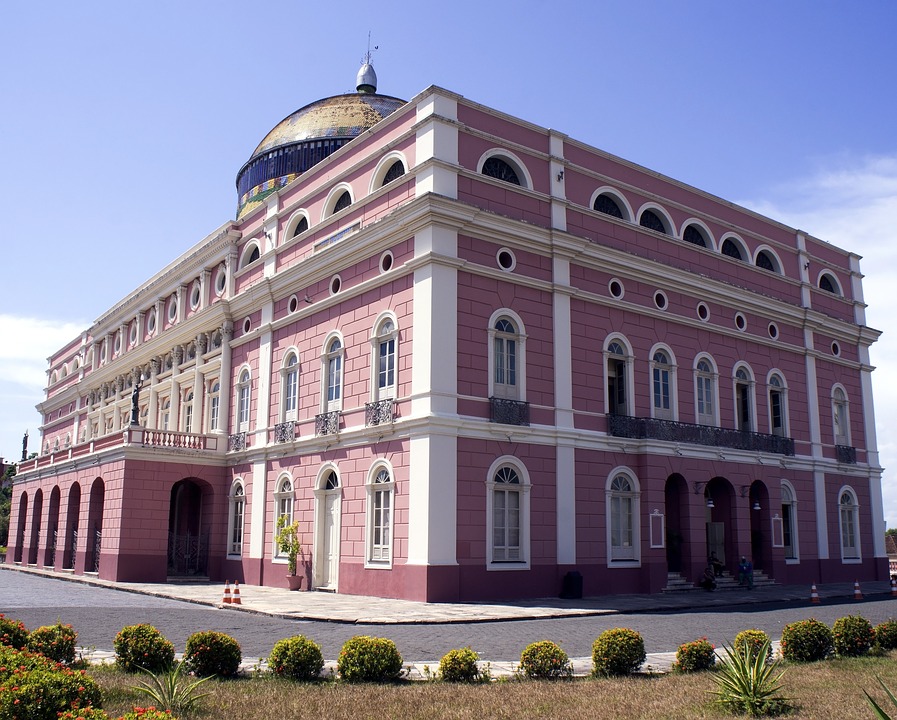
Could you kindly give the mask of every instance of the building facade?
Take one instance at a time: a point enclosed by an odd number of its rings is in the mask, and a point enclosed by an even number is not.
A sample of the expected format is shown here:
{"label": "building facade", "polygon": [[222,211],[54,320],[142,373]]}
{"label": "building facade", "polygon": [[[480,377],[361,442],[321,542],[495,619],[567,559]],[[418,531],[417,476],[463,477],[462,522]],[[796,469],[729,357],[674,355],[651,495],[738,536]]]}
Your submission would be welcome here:
{"label": "building facade", "polygon": [[733,572],[743,554],[777,583],[803,583],[888,578],[868,348],[880,334],[866,326],[859,258],[821,240],[576,140],[431,86],[408,102],[378,94],[372,67],[359,72],[359,92],[306,105],[274,128],[238,173],[238,214],[114,306],[50,360],[38,458],[20,464],[14,484],[8,562],[121,581],[161,581],[182,575],[286,587],[285,564],[274,539],[278,517],[299,521],[306,588],[430,601],[554,597],[574,570],[586,595],[659,591],[675,580],[695,582],[712,551]]}

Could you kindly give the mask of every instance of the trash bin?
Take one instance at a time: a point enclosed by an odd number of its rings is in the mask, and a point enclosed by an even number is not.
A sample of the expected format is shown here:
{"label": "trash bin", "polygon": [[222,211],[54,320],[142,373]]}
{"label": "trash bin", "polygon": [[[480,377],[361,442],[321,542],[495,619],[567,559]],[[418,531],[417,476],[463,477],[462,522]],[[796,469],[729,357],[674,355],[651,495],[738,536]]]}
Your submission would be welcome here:
{"label": "trash bin", "polygon": [[581,599],[583,595],[583,578],[580,572],[576,571],[568,571],[562,579],[562,589],[560,594],[560,598],[565,599]]}

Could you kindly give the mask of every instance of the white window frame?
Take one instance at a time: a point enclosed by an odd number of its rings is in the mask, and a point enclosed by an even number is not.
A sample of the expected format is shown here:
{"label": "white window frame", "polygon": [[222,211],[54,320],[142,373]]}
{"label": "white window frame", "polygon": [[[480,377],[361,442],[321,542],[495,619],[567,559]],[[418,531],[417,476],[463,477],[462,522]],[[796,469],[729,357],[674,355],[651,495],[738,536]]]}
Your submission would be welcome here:
{"label": "white window frame", "polygon": [[[843,564],[857,564],[862,563],[862,553],[859,516],[859,507],[856,492],[849,486],[844,486],[839,491],[837,496],[841,558]],[[850,502],[845,502],[846,498]]]}
{"label": "white window frame", "polygon": [[327,337],[323,346],[321,359],[322,363],[322,382],[321,407],[323,412],[342,411],[345,389],[344,384],[345,344],[340,333],[332,332]]}
{"label": "white window frame", "polygon": [[235,415],[237,430],[239,432],[244,432],[248,430],[250,426],[251,412],[251,395],[252,375],[250,369],[244,366],[240,370],[238,374],[238,381],[236,385],[235,400]]}
{"label": "white window frame", "polygon": [[376,569],[392,569],[394,555],[394,539],[396,483],[393,468],[387,461],[379,460],[373,464],[368,474],[366,486],[367,495],[366,532],[366,544],[365,567]]}
{"label": "white window frame", "polygon": [[[838,384],[832,388],[831,400],[833,425],[833,436],[835,445],[852,446],[851,438],[850,413],[848,394],[842,385]],[[840,426],[842,433],[838,432]]]}
{"label": "white window frame", "polygon": [[[640,487],[637,477],[629,467],[619,466],[609,474],[606,484],[606,534],[607,564],[608,568],[641,567]],[[629,507],[628,532],[631,541],[628,547],[623,543],[614,543],[615,530],[618,526],[619,512],[625,505]],[[618,481],[627,482],[629,487],[626,491],[616,486]]]}
{"label": "white window frame", "polygon": [[298,415],[299,383],[299,375],[300,367],[298,350],[290,347],[284,355],[281,370],[281,420],[284,422],[297,420]]}
{"label": "white window frame", "polygon": [[182,424],[182,432],[187,433],[192,433],[194,425],[193,408],[194,393],[192,389],[189,389],[184,392],[181,404],[183,409]]}
{"label": "white window frame", "polygon": [[[786,480],[781,480],[782,506],[783,536],[783,545],[786,564],[796,564],[800,562],[797,495],[793,486]],[[784,530],[786,523],[789,527],[791,539],[790,556],[789,553],[789,545],[784,538]]]}
{"label": "white window frame", "polygon": [[[649,379],[652,399],[651,410],[653,418],[674,421],[678,419],[677,369],[675,356],[670,348],[664,345],[659,344],[653,347],[650,354],[650,375]],[[658,397],[658,385],[662,386],[666,382],[666,399],[668,407],[663,407],[657,403],[663,399],[663,393]],[[657,357],[662,352],[666,359],[665,363],[658,362]]]}
{"label": "white window frame", "polygon": [[220,397],[221,387],[219,378],[213,378],[208,383],[208,432],[215,432],[220,430]]}
{"label": "white window frame", "polygon": [[232,483],[228,506],[228,538],[227,542],[228,556],[242,556],[243,546],[243,540],[245,531],[246,497],[245,485],[239,478]]}
{"label": "white window frame", "polygon": [[[719,409],[718,374],[715,362],[711,356],[704,354],[696,356],[694,364],[695,392],[695,423],[711,427],[719,427]],[[703,370],[700,366],[705,362],[710,370]],[[705,413],[700,411],[703,402]],[[709,401],[706,396],[709,389],[710,396]],[[710,413],[705,412],[709,407]]]}
{"label": "white window frame", "polygon": [[[634,379],[633,358],[630,344],[624,336],[617,334],[606,337],[603,353],[604,392],[605,408],[606,415],[615,414],[630,416],[634,415]],[[611,376],[610,367],[612,361],[615,365],[613,376],[618,379],[614,386],[619,389],[619,375],[620,363],[623,363],[623,394],[622,413],[618,412],[617,401],[610,398],[610,380]],[[621,349],[622,353],[611,351],[615,344]]]}
{"label": "white window frame", "polygon": [[275,487],[274,498],[274,530],[272,558],[276,562],[287,563],[287,554],[281,550],[276,537],[278,523],[281,517],[286,517],[286,525],[293,523],[295,500],[294,485],[291,476],[285,473],[279,478]]}
{"label": "white window frame", "polygon": [[158,401],[159,405],[159,421],[158,425],[160,430],[167,431],[171,428],[171,395],[166,395],[164,396],[160,396]]}
{"label": "white window frame", "polygon": [[[750,367],[747,363],[742,362],[735,365],[732,376],[733,390],[733,405],[735,429],[740,431],[757,432],[756,415],[756,399],[754,375]],[[740,391],[748,394],[745,400],[747,404],[748,415],[746,427],[743,422],[741,416],[743,409],[741,400],[739,396]]]}
{"label": "white window frame", "polygon": [[[487,570],[498,571],[528,570],[531,566],[530,543],[530,496],[531,484],[527,468],[514,456],[502,456],[493,462],[486,477],[486,545],[487,555],[486,560]],[[496,558],[494,536],[495,492],[516,492],[518,497],[518,547],[519,559]],[[514,484],[498,482],[496,478],[500,472],[504,473],[505,469],[515,472],[519,483]]]}
{"label": "white window frame", "polygon": [[[767,379],[768,416],[770,434],[781,437],[790,437],[789,424],[788,387],[783,374],[778,369],[774,369],[769,372]],[[775,427],[774,406],[776,393],[780,407],[780,427]]]}
{"label": "white window frame", "polygon": [[371,386],[372,390],[371,398],[374,402],[387,399],[393,399],[397,396],[398,374],[398,355],[399,338],[398,323],[393,313],[389,312],[380,315],[374,325],[371,337],[371,363],[372,375]]}
{"label": "white window frame", "polygon": [[[488,329],[488,361],[489,365],[488,388],[489,397],[523,401],[526,397],[526,337],[524,325],[519,315],[506,307],[494,312],[490,317]],[[507,349],[508,343],[514,343],[514,363],[512,369],[505,361],[499,369],[498,364],[500,359],[497,347],[501,343],[503,356],[506,360],[508,356]],[[502,321],[513,327],[513,333],[495,328],[497,324]],[[499,381],[508,377],[512,370],[514,377],[512,383]]]}

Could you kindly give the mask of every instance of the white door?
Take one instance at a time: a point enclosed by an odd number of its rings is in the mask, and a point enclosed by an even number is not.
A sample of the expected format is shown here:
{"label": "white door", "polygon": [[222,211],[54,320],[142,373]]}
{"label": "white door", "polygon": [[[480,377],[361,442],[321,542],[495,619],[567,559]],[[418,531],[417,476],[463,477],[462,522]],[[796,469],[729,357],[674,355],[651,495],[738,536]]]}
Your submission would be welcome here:
{"label": "white door", "polygon": [[321,556],[321,576],[319,586],[326,589],[336,589],[338,577],[339,552],[340,512],[340,502],[341,494],[337,492],[332,492],[325,495],[324,505],[323,531],[322,536],[323,544]]}

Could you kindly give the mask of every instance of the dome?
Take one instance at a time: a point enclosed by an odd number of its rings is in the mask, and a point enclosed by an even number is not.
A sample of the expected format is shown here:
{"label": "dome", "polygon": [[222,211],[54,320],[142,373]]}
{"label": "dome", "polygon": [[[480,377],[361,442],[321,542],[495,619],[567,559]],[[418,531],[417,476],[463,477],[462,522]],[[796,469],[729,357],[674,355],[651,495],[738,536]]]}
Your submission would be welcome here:
{"label": "dome", "polygon": [[376,76],[371,65],[364,65],[358,75],[358,92],[325,98],[302,107],[277,124],[258,145],[250,158],[239,171],[236,181],[239,201],[238,219],[256,206],[269,194],[282,187],[399,108],[406,104],[405,100],[376,93]]}

